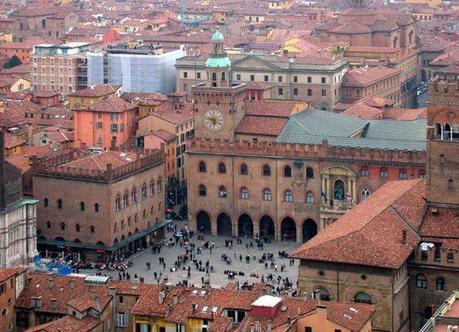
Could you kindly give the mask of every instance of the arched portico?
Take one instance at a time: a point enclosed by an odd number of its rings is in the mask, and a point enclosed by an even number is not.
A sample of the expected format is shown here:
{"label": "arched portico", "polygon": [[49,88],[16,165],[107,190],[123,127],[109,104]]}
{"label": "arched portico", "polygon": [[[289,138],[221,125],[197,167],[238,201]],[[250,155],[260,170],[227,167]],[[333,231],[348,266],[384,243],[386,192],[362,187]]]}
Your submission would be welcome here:
{"label": "arched portico", "polygon": [[260,237],[263,238],[269,239],[271,240],[275,238],[275,227],[273,219],[269,216],[265,215],[260,220]]}
{"label": "arched portico", "polygon": [[253,237],[253,222],[251,217],[247,214],[243,214],[239,217],[238,222],[238,236],[241,237]]}
{"label": "arched portico", "polygon": [[196,219],[196,230],[199,232],[206,234],[211,234],[211,226],[210,217],[208,213],[204,211],[201,211],[197,214]]}
{"label": "arched portico", "polygon": [[297,239],[297,230],[295,221],[290,217],[286,217],[282,219],[281,224],[281,240],[294,241],[298,240]]}
{"label": "arched portico", "polygon": [[222,236],[226,236],[231,237],[232,235],[232,226],[231,219],[228,214],[227,214],[223,212],[218,215],[217,220],[217,235]]}
{"label": "arched portico", "polygon": [[313,238],[317,233],[318,229],[316,222],[312,219],[308,218],[303,223],[302,228],[302,232],[303,242],[306,242]]}

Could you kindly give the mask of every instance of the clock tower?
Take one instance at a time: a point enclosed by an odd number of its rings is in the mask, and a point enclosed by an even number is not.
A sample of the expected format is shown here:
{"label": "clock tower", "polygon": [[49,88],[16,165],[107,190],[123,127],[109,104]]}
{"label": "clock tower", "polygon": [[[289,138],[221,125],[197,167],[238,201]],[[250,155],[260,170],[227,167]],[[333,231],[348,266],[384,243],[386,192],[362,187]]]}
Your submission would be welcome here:
{"label": "clock tower", "polygon": [[200,138],[223,139],[234,140],[234,134],[236,129],[244,114],[245,84],[233,84],[231,81],[231,62],[224,49],[223,36],[218,30],[212,35],[212,51],[206,62],[206,81],[193,87],[192,91],[194,103],[194,119],[195,137]]}

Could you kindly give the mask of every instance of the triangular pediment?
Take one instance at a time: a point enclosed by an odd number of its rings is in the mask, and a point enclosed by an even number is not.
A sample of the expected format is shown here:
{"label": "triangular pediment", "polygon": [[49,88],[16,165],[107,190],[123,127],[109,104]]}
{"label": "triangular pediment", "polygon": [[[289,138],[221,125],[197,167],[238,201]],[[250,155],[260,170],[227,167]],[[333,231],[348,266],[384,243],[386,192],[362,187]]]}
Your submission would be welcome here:
{"label": "triangular pediment", "polygon": [[233,70],[236,70],[240,68],[248,68],[258,70],[264,70],[271,71],[273,70],[278,71],[282,69],[280,67],[275,65],[270,62],[263,59],[255,55],[249,55],[241,59],[234,61],[233,60],[232,66]]}

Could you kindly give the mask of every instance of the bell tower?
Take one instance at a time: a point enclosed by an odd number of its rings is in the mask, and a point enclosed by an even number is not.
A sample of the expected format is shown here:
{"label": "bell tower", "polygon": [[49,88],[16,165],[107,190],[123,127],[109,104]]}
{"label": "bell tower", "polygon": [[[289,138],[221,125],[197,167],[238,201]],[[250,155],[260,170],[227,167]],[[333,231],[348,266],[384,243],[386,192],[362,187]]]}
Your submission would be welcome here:
{"label": "bell tower", "polygon": [[456,93],[459,89],[459,82],[455,74],[448,73],[438,74],[435,80],[429,83],[428,93],[429,97],[428,101],[427,120],[427,156],[428,160],[427,165],[427,177],[426,198],[427,202],[433,205],[459,207],[459,98]]}
{"label": "bell tower", "polygon": [[193,87],[192,91],[194,103],[195,138],[204,138],[228,140],[233,141],[235,132],[244,114],[245,84],[233,84],[231,78],[231,62],[224,48],[224,36],[217,30],[212,36],[212,51],[206,61],[206,81]]}

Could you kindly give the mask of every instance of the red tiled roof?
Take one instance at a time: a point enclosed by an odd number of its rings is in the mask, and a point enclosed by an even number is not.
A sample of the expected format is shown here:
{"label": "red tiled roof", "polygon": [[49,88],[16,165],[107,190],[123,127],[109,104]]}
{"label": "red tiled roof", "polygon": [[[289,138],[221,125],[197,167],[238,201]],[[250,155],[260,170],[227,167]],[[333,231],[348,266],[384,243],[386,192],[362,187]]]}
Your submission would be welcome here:
{"label": "red tiled roof", "polygon": [[351,70],[346,72],[343,78],[343,85],[352,86],[365,86],[383,79],[388,77],[393,76],[399,73],[399,70],[381,66],[374,67],[367,69],[363,69],[363,68]]}
{"label": "red tiled roof", "polygon": [[72,332],[76,331],[81,332],[92,332],[98,325],[103,324],[101,321],[94,318],[90,316],[86,316],[80,320],[74,317],[68,315],[59,319],[40,325],[27,329],[26,332]]}
{"label": "red tiled roof", "polygon": [[121,86],[122,85],[103,84],[101,85],[97,85],[88,87],[84,89],[77,91],[70,95],[71,96],[86,97],[99,97],[106,96],[112,94],[114,94]]}
{"label": "red tiled roof", "polygon": [[297,108],[302,102],[298,101],[293,101],[271,100],[263,100],[259,101],[245,101],[246,113],[249,115],[271,116],[280,117],[287,117],[295,112]]}
{"label": "red tiled roof", "polygon": [[35,273],[29,273],[26,286],[18,298],[16,303],[16,307],[21,308],[31,308],[31,297],[41,297],[42,303],[40,308],[35,308],[34,311],[67,314],[68,310],[68,303],[72,301],[77,301],[81,297],[85,298],[88,292],[91,295],[93,290],[97,295],[98,300],[103,308],[107,305],[110,299],[108,292],[108,288],[101,286],[94,286],[86,284],[84,278],[78,277],[65,277],[47,274]]}
{"label": "red tiled roof", "polygon": [[99,154],[93,155],[79,159],[57,166],[58,167],[75,168],[79,169],[96,170],[106,170],[108,164],[111,164],[113,168],[121,167],[134,161],[139,157],[136,153],[127,153],[111,151],[107,151]]}
{"label": "red tiled roof", "polygon": [[281,132],[288,120],[288,118],[284,117],[257,116],[250,115],[245,115],[241,121],[236,131],[237,134],[247,134],[269,136],[278,136]]}
{"label": "red tiled roof", "polygon": [[[367,199],[348,212],[312,239],[293,252],[292,256],[299,259],[314,260],[389,268],[397,269],[405,261],[417,244],[417,238],[407,227],[405,223],[409,224],[412,229],[417,230],[422,219],[422,214],[424,206],[425,181],[418,179],[388,182]],[[402,243],[402,230],[407,230],[407,243]]]}
{"label": "red tiled roof", "polygon": [[[455,243],[457,246],[459,239],[459,211],[457,210],[441,208],[437,208],[438,213],[432,213],[432,209],[430,209],[425,213],[424,219],[420,228],[420,235],[424,238],[429,238],[435,242],[443,242],[448,239],[456,241],[451,244]],[[458,248],[459,246],[455,247]]]}
{"label": "red tiled roof", "polygon": [[159,111],[153,113],[148,116],[156,117],[160,118],[176,125],[179,125],[192,120],[193,118],[192,106],[191,103],[187,103],[181,108],[179,107],[176,109],[168,103],[165,103],[159,106]]}
{"label": "red tiled roof", "polygon": [[1,269],[0,272],[0,282],[2,282],[12,277],[25,271],[25,269],[20,267],[15,267],[17,268],[11,268]]}
{"label": "red tiled roof", "polygon": [[[101,112],[120,113],[128,111],[135,110],[138,106],[130,103],[118,97],[112,97],[105,99],[101,100],[89,106],[88,108],[84,109],[89,111],[96,112]],[[79,111],[78,109],[74,111]]]}
{"label": "red tiled roof", "polygon": [[176,138],[175,134],[163,129],[158,129],[160,130],[153,131],[151,134],[156,136],[160,138],[165,141],[168,141],[173,140]]}

